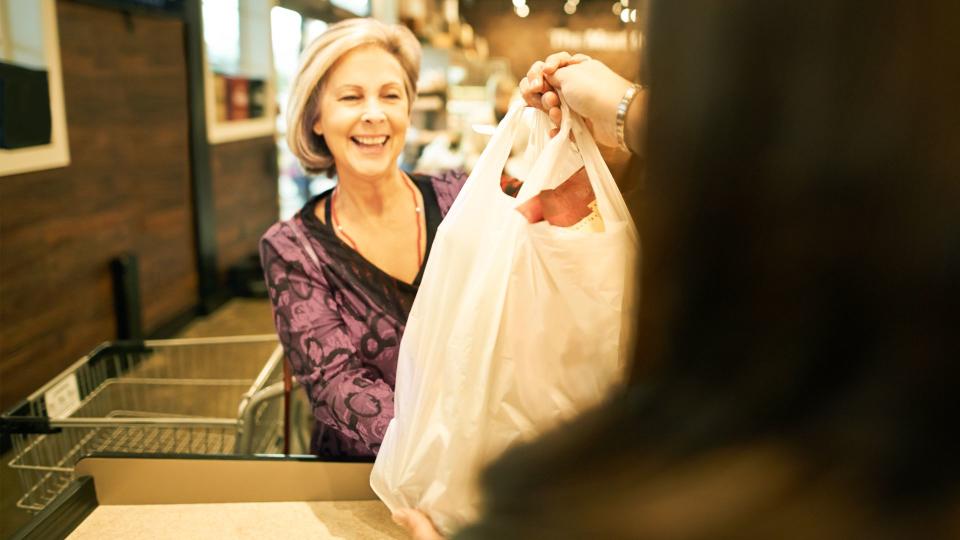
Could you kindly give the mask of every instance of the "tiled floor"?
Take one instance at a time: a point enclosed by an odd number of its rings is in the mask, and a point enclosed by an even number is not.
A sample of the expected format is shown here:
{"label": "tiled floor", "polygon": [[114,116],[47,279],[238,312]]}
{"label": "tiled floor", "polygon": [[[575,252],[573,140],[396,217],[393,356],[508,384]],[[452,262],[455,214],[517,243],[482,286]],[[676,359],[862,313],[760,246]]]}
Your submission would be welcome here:
{"label": "tiled floor", "polygon": [[[236,298],[230,301],[210,316],[198,318],[185,328],[177,337],[201,337],[264,334],[273,334],[274,330],[269,302],[268,300]],[[23,493],[17,473],[7,465],[13,457],[11,451],[0,457],[0,539],[10,538],[21,526],[29,521],[31,517],[29,513],[16,507],[16,502]]]}

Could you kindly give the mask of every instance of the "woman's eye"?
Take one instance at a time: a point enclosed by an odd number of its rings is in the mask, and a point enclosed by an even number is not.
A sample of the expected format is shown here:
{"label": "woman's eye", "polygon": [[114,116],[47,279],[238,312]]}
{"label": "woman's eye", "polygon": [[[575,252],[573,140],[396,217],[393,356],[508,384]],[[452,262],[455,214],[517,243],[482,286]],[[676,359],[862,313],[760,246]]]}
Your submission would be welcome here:
{"label": "woman's eye", "polygon": [[340,99],[342,101],[354,101],[359,99],[359,96],[353,95],[344,95],[346,96],[341,96]]}
{"label": "woman's eye", "polygon": [[401,95],[397,94],[387,94],[385,97],[389,99],[399,99]]}

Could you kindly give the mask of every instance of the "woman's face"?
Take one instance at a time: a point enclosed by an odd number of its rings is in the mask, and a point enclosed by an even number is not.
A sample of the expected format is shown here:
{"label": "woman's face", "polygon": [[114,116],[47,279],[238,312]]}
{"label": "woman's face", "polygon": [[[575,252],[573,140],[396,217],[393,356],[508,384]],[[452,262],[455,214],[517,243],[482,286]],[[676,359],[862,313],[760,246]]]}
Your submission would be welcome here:
{"label": "woman's face", "polygon": [[410,121],[408,101],[405,90],[403,69],[394,56],[377,46],[364,46],[347,53],[331,68],[321,89],[319,117],[313,127],[315,133],[323,136],[332,155],[339,175],[346,174],[368,178],[382,177],[397,166],[397,159],[403,149],[406,131]]}

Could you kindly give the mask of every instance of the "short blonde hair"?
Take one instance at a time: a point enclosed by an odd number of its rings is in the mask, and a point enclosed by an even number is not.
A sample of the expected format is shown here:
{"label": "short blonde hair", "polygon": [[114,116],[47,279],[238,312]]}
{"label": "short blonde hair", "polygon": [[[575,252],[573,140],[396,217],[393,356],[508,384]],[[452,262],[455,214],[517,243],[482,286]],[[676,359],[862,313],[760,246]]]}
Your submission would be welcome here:
{"label": "short blonde hair", "polygon": [[311,43],[301,55],[300,67],[293,83],[287,110],[287,141],[290,149],[308,173],[328,173],[334,169],[334,160],[324,139],[312,130],[319,116],[319,101],[323,83],[331,67],[341,58],[351,51],[364,46],[378,46],[394,56],[400,64],[405,75],[404,83],[409,105],[408,113],[412,111],[421,59],[421,47],[411,31],[402,25],[389,25],[371,18],[359,18],[345,20],[332,25]]}

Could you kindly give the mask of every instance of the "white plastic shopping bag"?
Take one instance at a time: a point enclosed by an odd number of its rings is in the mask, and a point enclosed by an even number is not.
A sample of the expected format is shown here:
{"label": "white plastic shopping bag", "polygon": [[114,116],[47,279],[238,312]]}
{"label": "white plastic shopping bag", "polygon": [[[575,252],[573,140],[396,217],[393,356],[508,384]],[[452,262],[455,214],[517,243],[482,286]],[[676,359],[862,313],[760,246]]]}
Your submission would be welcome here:
{"label": "white plastic shopping bag", "polygon": [[[535,132],[530,141],[545,141],[515,200],[501,191],[500,178],[524,108],[516,107],[503,119],[436,235],[431,254],[401,342],[395,396],[395,417],[390,423],[373,470],[370,485],[391,510],[414,507],[426,512],[442,532],[451,533],[477,516],[481,502],[476,480],[483,467],[513,444],[530,439],[602,401],[614,385],[621,381],[630,348],[638,235],[618,189],[583,121],[565,108],[560,134],[550,139]],[[544,189],[554,188],[581,167],[585,167],[603,225],[600,232],[529,222],[515,209]],[[544,113],[537,111],[536,130],[548,130]]]}

